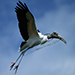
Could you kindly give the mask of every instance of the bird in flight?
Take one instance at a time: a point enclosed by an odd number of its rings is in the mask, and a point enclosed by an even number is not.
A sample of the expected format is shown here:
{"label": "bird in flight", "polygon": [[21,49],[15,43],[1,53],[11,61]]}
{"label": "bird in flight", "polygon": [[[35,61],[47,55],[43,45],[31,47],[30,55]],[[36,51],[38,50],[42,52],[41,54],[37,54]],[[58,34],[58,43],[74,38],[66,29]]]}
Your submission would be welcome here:
{"label": "bird in flight", "polygon": [[14,69],[16,74],[19,65],[26,51],[27,51],[35,46],[39,45],[40,44],[41,45],[45,43],[50,39],[51,39],[55,38],[60,40],[64,42],[65,44],[66,42],[58,33],[54,32],[53,33],[48,35],[47,37],[47,35],[43,35],[42,32],[41,34],[39,30],[37,30],[34,17],[29,10],[26,4],[25,3],[23,4],[20,0],[17,4],[16,8],[15,9],[16,15],[17,13],[18,24],[21,35],[22,36],[24,40],[21,44],[19,49],[19,53],[20,51],[21,53],[15,62],[14,61],[10,67],[10,71],[19,59],[19,62],[17,66],[16,65]]}

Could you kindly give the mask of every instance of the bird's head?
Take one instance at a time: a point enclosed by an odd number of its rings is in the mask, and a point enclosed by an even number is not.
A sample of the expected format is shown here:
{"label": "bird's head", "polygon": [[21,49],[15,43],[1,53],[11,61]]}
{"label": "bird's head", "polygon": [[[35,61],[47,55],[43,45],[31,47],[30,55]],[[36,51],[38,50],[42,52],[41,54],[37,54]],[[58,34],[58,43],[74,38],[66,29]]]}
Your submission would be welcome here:
{"label": "bird's head", "polygon": [[48,36],[48,39],[55,38],[56,38],[62,41],[66,44],[66,42],[58,33],[54,32]]}

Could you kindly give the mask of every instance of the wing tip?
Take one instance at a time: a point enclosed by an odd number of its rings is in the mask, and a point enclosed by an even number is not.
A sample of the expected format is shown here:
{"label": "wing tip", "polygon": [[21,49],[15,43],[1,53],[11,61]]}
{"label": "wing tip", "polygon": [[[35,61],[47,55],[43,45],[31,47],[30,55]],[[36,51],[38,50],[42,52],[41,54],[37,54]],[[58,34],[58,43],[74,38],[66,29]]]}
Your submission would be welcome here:
{"label": "wing tip", "polygon": [[26,4],[27,3],[23,3],[19,0],[16,4],[18,5],[15,7],[15,12],[18,12],[20,10],[27,10],[28,12],[28,8]]}

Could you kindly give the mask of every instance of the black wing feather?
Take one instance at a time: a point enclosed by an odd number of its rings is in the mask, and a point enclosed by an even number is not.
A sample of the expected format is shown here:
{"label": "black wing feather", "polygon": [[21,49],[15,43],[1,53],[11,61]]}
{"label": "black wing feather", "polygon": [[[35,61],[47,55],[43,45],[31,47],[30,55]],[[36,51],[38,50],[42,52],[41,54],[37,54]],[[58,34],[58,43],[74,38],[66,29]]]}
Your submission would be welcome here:
{"label": "black wing feather", "polygon": [[19,22],[19,26],[20,32],[24,40],[27,41],[29,38],[38,37],[40,36],[38,35],[35,23],[35,20],[33,16],[30,12],[26,4],[24,3],[23,5],[22,2],[19,1],[17,4],[16,9],[15,7],[15,11],[17,14],[17,18]]}
{"label": "black wing feather", "polygon": [[26,13],[29,12],[27,5],[24,3],[24,5],[19,1],[20,2],[16,4],[19,6],[16,6],[15,11],[17,13],[17,17],[19,22],[19,26],[20,32],[22,36],[25,41],[29,39],[28,33],[27,30],[27,25],[28,21],[26,17]]}

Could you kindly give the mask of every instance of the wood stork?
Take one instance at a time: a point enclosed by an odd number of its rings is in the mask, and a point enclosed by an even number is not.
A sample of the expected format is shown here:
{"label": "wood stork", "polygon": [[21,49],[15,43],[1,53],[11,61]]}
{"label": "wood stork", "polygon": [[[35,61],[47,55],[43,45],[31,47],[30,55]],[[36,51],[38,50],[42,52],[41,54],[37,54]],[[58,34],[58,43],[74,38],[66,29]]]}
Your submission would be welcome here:
{"label": "wood stork", "polygon": [[43,35],[43,34],[39,32],[39,29],[38,31],[35,24],[35,20],[33,16],[29,10],[26,4],[24,3],[23,5],[21,1],[20,0],[17,4],[16,8],[15,9],[16,15],[17,13],[17,17],[19,24],[18,22],[20,32],[22,36],[25,41],[22,42],[19,49],[19,52],[21,52],[20,56],[19,56],[15,62],[13,62],[13,64],[9,67],[11,67],[10,71],[12,69],[15,64],[19,59],[21,56],[21,58],[18,65],[13,69],[16,69],[17,72],[17,69],[22,59],[22,57],[23,57],[25,52],[31,48],[33,48],[33,47],[38,45],[41,44],[41,45],[45,43],[50,39],[53,38],[51,39],[55,38],[59,39],[65,43],[67,42],[60,36],[60,35],[55,32],[54,32],[48,36],[47,35]]}

